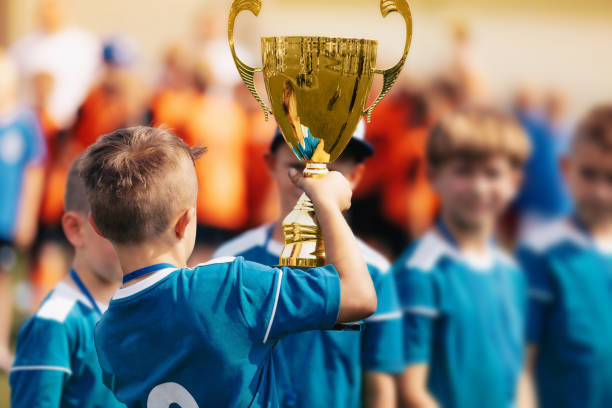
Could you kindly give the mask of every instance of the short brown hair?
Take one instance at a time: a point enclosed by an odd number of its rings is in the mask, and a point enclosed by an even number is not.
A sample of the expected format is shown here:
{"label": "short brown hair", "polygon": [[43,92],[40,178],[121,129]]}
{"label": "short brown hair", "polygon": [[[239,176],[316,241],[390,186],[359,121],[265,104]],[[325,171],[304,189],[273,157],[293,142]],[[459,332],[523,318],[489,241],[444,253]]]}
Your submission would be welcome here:
{"label": "short brown hair", "polygon": [[445,163],[452,158],[480,159],[495,154],[501,154],[507,157],[515,167],[520,167],[530,154],[530,142],[523,129],[513,117],[504,113],[489,108],[473,107],[460,110],[449,115],[442,119],[430,132],[427,143],[427,160],[429,165],[435,168]]}
{"label": "short brown hair", "polygon": [[612,104],[600,105],[592,109],[580,123],[577,128],[573,138],[572,149],[575,149],[580,144],[587,143],[591,143],[601,149],[607,151],[612,151]]}
{"label": "short brown hair", "polygon": [[81,214],[88,215],[90,209],[85,186],[80,174],[80,167],[82,155],[80,155],[72,164],[67,175],[66,188],[64,195],[64,205],[65,211],[73,211]]}
{"label": "short brown hair", "polygon": [[185,165],[193,166],[195,161],[205,152],[205,148],[191,148],[172,133],[164,129],[140,126],[118,130],[100,137],[97,142],[88,148],[82,160],[81,171],[85,184],[93,218],[102,235],[114,242],[122,244],[137,244],[159,235],[166,230],[183,205],[195,204],[197,193],[197,181],[194,168],[191,179]]}

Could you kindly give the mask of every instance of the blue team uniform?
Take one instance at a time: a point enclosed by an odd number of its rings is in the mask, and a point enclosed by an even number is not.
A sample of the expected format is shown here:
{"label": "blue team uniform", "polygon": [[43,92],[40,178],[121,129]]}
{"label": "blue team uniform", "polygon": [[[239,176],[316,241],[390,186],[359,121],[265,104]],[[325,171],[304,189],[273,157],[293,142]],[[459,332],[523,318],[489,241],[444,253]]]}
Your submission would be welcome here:
{"label": "blue team uniform", "polygon": [[30,111],[17,111],[5,117],[0,117],[0,174],[2,178],[0,185],[0,240],[13,241],[19,208],[24,174],[26,169],[30,165],[41,165],[45,158],[45,143],[36,118]]}
{"label": "blue team uniform", "polygon": [[[378,296],[378,308],[374,315],[365,320],[365,328],[364,332],[322,331],[312,331],[291,335],[281,340],[274,350],[274,362],[281,405],[301,407],[332,407],[337,408],[361,406],[362,385],[362,371],[369,371],[389,373],[398,373],[402,371],[401,324],[401,314],[398,307],[394,282],[388,270],[390,265],[384,257],[363,243],[359,242],[362,253],[366,262]],[[266,225],[245,233],[219,248],[214,256],[241,256],[249,260],[268,265],[277,265],[282,247],[280,243],[271,240],[272,226]]]}
{"label": "blue team uniform", "polygon": [[291,333],[305,330],[329,328],[335,326],[340,306],[340,280],[333,265],[304,271],[287,268],[273,268],[230,257],[215,260],[192,269],[168,267],[154,272],[145,279],[118,291],[96,329],[96,345],[105,383],[129,407],[157,407],[180,406],[184,408],[207,407],[278,407],[271,352],[277,340]]}
{"label": "blue team uniform", "polygon": [[107,408],[124,407],[102,383],[102,373],[97,357],[94,342],[94,328],[100,317],[98,310],[103,311],[105,306],[98,303],[94,307],[89,299],[76,289],[60,281],[44,300],[36,313],[23,326],[18,334],[15,362],[10,374],[11,398],[11,407],[16,408],[48,407],[57,408],[87,408],[102,407]]}
{"label": "blue team uniform", "polygon": [[527,236],[518,249],[518,257],[527,275],[529,288],[528,342],[537,346],[538,351],[535,371],[539,401],[542,408],[591,408],[612,407],[612,248],[602,248],[595,244],[586,232],[569,218],[551,223]]}
{"label": "blue team uniform", "polygon": [[429,364],[428,390],[443,408],[476,408],[509,407],[513,404],[518,375],[522,367],[524,310],[526,301],[526,289],[522,274],[512,261],[492,244],[487,259],[471,259],[459,250],[450,237],[438,228],[431,230],[407,250],[393,266],[403,317],[404,360],[406,365]]}

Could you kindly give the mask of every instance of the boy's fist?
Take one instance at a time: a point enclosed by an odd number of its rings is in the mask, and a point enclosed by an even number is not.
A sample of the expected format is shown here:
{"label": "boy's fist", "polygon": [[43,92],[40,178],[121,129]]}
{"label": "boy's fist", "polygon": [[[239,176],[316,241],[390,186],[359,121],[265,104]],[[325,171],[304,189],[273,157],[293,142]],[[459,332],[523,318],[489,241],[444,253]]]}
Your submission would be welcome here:
{"label": "boy's fist", "polygon": [[341,173],[334,171],[317,178],[304,178],[300,172],[294,169],[289,169],[289,177],[296,186],[305,192],[316,207],[328,205],[332,205],[338,208],[342,211],[348,210],[351,205],[352,190],[349,182]]}

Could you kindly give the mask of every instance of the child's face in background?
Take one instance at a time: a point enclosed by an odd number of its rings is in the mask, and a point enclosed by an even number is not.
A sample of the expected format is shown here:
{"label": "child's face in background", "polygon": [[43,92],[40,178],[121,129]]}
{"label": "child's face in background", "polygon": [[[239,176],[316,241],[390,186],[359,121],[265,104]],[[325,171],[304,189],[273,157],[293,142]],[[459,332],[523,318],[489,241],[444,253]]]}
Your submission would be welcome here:
{"label": "child's face in background", "polygon": [[[288,210],[294,206],[303,192],[295,186],[288,176],[288,169],[293,168],[301,172],[304,170],[305,164],[297,158],[288,145],[284,144],[279,147],[275,153],[269,153],[266,157],[267,164],[271,175],[275,180],[278,187],[281,201],[281,208]],[[352,188],[355,188],[361,177],[360,164],[354,162],[353,160],[341,158],[328,165],[330,171],[337,171],[343,174],[350,183]]]}
{"label": "child's face in background", "polygon": [[576,146],[570,156],[565,159],[563,163],[564,173],[573,196],[577,211],[583,221],[591,225],[600,222],[612,222],[612,151],[602,149],[594,143],[584,141]]}
{"label": "child's face in background", "polygon": [[88,264],[90,269],[95,273],[98,278],[110,282],[120,282],[122,278],[122,272],[118,257],[111,243],[96,232],[88,220],[87,216],[74,212],[70,212],[76,219],[78,231],[75,238],[70,241],[75,246],[75,250],[83,253],[83,257]]}
{"label": "child's face in background", "polygon": [[519,184],[520,174],[505,156],[499,155],[493,155],[479,160],[475,159],[455,158],[430,171],[433,184],[440,196],[442,204],[442,211],[452,219],[461,228],[475,230],[493,226],[496,220],[504,211],[515,195]]}

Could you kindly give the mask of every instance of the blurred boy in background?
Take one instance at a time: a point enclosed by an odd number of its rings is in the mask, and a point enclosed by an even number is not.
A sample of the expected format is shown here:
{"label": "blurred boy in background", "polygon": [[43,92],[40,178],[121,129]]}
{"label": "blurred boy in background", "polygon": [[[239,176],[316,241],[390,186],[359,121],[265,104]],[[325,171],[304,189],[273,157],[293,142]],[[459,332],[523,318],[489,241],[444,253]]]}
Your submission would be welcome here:
{"label": "blurred boy in background", "polygon": [[496,222],[516,193],[521,179],[521,166],[529,153],[529,143],[526,135],[514,120],[500,113],[485,109],[467,109],[447,116],[430,131],[427,147],[427,160],[431,181],[441,200],[441,216],[436,226],[428,232],[395,263],[394,270],[403,316],[404,360],[406,367],[399,381],[401,405],[407,407],[484,408],[512,406],[515,396],[516,380],[522,367],[524,310],[526,301],[525,284],[519,269],[492,241]]}
{"label": "blurred boy in background", "polygon": [[[361,406],[363,397],[367,407],[393,407],[396,403],[395,385],[392,375],[401,372],[401,325],[394,284],[389,271],[389,262],[381,255],[361,241],[357,242],[366,262],[378,296],[378,307],[376,313],[365,321],[365,329],[362,333],[333,331],[313,331],[295,334],[281,340],[273,351],[281,407],[322,407],[347,408]],[[279,188],[281,215],[276,222],[248,231],[220,247],[212,257],[241,256],[248,260],[272,266],[277,265],[282,247],[283,237],[281,225],[284,216],[292,210],[301,192],[286,176],[288,170],[292,168],[303,171],[304,165],[285,142],[278,129],[265,157],[270,174]],[[374,153],[373,148],[364,140],[366,124],[362,121],[341,157],[328,167],[341,172],[349,181],[353,189],[358,184],[364,169],[364,161]]]}
{"label": "blurred boy in background", "polygon": [[563,160],[563,169],[573,197],[575,208],[574,215],[534,230],[523,241],[518,251],[518,256],[526,272],[529,285],[528,342],[528,380],[536,381],[533,387],[527,381],[526,403],[525,407],[535,406],[534,399],[530,401],[529,388],[535,389],[539,406],[543,408],[596,408],[612,406],[612,164],[612,104],[594,108],[577,128],[569,155]]}
{"label": "blurred boy in background", "polygon": [[115,399],[112,393],[102,382],[102,372],[96,355],[94,341],[94,329],[112,296],[119,287],[122,274],[116,254],[111,244],[96,233],[88,220],[89,210],[84,184],[80,177],[77,160],[72,166],[68,174],[65,198],[65,212],[62,218],[62,225],[65,235],[75,250],[71,273],[57,284],[41,304],[36,313],[23,326],[18,336],[16,357],[10,376],[12,408],[47,407],[110,408],[124,406]]}
{"label": "blurred boy in background", "polygon": [[36,231],[43,179],[43,169],[45,157],[45,143],[35,116],[32,112],[20,109],[17,104],[18,84],[19,80],[16,66],[0,49],[0,172],[2,179],[0,186],[0,370],[8,371],[12,362],[12,356],[9,350],[9,343],[12,309],[12,295],[11,280],[8,272],[15,266],[16,257],[15,248],[27,248],[33,241]]}

